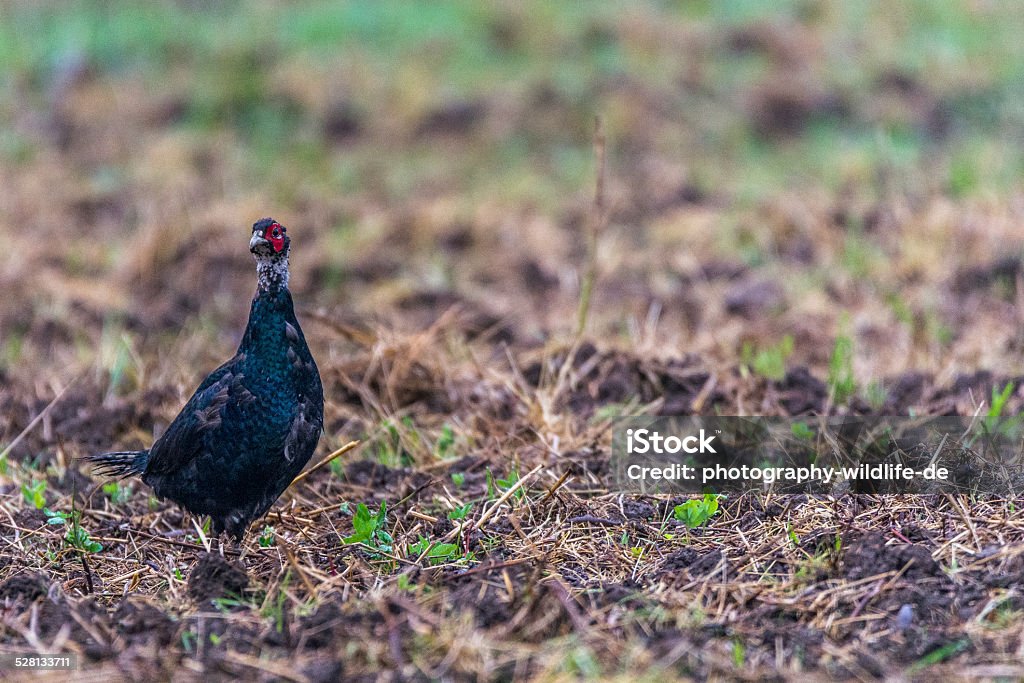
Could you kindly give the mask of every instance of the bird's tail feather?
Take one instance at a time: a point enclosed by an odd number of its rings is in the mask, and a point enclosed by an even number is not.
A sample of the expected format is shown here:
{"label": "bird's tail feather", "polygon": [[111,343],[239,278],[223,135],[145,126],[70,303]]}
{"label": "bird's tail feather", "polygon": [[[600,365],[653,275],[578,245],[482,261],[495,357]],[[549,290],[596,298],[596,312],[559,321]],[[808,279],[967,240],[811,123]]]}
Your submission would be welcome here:
{"label": "bird's tail feather", "polygon": [[86,456],[82,459],[94,464],[97,473],[107,476],[122,478],[142,473],[145,469],[149,454],[149,450],[136,451],[111,452]]}

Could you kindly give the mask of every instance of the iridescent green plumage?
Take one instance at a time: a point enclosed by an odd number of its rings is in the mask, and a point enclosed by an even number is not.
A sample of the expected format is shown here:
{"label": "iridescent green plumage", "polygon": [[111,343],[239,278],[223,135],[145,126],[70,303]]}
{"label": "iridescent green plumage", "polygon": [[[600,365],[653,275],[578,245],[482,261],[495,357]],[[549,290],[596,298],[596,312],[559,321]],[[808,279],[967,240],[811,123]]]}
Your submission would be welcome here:
{"label": "iridescent green plumage", "polygon": [[239,539],[253,520],[263,515],[309,460],[319,440],[323,422],[323,392],[319,373],[294,313],[293,302],[287,286],[289,240],[276,220],[264,219],[254,224],[251,248],[258,261],[259,288],[252,304],[247,327],[235,357],[210,373],[168,428],[148,451],[109,453],[87,458],[109,474],[124,476],[139,474],[158,496],[176,501],[192,513],[211,516],[215,532],[227,531]]}

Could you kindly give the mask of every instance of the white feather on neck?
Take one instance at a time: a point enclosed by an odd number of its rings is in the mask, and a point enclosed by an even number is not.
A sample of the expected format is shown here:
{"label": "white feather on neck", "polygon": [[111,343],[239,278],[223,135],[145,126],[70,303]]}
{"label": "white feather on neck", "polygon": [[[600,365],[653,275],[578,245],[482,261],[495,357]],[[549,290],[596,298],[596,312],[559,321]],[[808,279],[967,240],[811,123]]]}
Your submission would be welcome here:
{"label": "white feather on neck", "polygon": [[265,257],[257,256],[258,291],[269,291],[288,287],[289,278],[288,252]]}

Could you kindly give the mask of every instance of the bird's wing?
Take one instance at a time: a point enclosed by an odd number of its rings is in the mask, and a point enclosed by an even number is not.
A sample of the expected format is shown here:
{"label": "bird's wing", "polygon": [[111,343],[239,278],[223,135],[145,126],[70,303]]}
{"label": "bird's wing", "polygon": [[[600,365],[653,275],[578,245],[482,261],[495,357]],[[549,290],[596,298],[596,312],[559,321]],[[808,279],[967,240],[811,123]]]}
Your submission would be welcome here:
{"label": "bird's wing", "polygon": [[295,405],[289,429],[284,441],[284,457],[289,463],[301,458],[300,467],[305,465],[315,449],[323,429],[323,389],[318,370],[304,339],[298,322],[292,314],[290,321],[285,322],[285,334],[291,345],[288,350],[298,391],[298,400]]}
{"label": "bird's wing", "polygon": [[319,406],[313,398],[306,398],[297,404],[290,426],[284,442],[284,457],[290,463],[297,458],[303,459],[300,467],[305,465],[315,448],[323,428],[322,399]]}
{"label": "bird's wing", "polygon": [[151,449],[146,474],[164,474],[182,469],[202,452],[204,435],[220,426],[229,398],[237,398],[241,392],[247,391],[242,383],[241,354],[235,357],[211,373],[198,388],[161,437],[156,441]]}

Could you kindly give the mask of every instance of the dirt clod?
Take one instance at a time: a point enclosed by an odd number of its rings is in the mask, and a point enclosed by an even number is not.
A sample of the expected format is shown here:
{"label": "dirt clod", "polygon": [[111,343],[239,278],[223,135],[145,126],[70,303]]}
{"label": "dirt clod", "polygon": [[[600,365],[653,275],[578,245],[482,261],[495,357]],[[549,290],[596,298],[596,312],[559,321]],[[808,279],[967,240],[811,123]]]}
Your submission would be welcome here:
{"label": "dirt clod", "polygon": [[784,308],[786,304],[784,292],[779,284],[772,280],[753,279],[746,281],[742,281],[732,285],[725,295],[725,309],[730,313],[749,318],[773,314]]}
{"label": "dirt clod", "polygon": [[205,601],[215,598],[231,596],[240,596],[248,585],[249,579],[244,566],[238,562],[230,562],[217,553],[203,553],[189,575],[188,584],[188,593],[191,598],[197,601]]}
{"label": "dirt clod", "polygon": [[29,602],[46,595],[50,580],[42,574],[29,572],[23,573],[15,574],[0,584],[0,600],[13,600],[20,599],[25,602]]}

